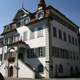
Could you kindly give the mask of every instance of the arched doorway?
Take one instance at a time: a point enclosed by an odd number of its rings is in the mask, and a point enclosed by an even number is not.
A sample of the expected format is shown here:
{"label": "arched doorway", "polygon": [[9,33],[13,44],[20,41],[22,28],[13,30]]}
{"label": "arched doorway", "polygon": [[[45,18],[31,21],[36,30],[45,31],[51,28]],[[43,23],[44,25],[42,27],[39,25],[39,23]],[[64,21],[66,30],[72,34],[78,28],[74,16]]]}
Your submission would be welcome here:
{"label": "arched doorway", "polygon": [[74,72],[72,65],[70,68],[70,72],[71,76],[73,76]]}
{"label": "arched doorway", "polygon": [[11,65],[8,70],[8,77],[12,77],[13,75],[13,67]]}
{"label": "arched doorway", "polygon": [[53,65],[50,65],[50,78],[53,78],[54,76],[53,69]]}
{"label": "arched doorway", "polygon": [[59,72],[62,73],[63,73],[63,67],[60,63],[59,68]]}
{"label": "arched doorway", "polygon": [[75,73],[77,77],[79,74],[79,70],[77,66],[75,68]]}

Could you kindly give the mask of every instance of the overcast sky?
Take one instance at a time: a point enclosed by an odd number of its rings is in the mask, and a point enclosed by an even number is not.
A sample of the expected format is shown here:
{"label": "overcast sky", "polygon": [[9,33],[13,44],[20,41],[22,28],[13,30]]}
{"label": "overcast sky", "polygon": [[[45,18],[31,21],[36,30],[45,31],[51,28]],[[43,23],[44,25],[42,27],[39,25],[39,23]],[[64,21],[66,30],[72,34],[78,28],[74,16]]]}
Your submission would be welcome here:
{"label": "overcast sky", "polygon": [[[0,0],[0,34],[2,32],[3,28],[3,26],[11,22],[15,15],[18,9],[19,10],[22,6],[22,1],[24,5],[24,7],[25,9],[31,12],[32,12],[36,11],[37,7],[37,5],[39,2],[39,0],[24,0],[24,3],[23,0]],[[71,20],[76,24],[79,26],[80,26],[80,0],[45,0],[48,7],[48,5],[51,5],[60,11]]]}

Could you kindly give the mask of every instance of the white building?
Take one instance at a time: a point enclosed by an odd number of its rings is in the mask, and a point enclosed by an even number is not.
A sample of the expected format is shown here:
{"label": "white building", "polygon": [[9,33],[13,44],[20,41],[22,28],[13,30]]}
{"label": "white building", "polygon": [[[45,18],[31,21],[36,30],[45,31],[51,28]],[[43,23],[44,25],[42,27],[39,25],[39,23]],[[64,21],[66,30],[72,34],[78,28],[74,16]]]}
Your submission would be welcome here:
{"label": "white building", "polygon": [[51,6],[46,7],[45,1],[44,0],[40,0],[40,3],[38,4],[38,8],[36,12],[32,13],[31,13],[23,8],[19,10],[18,10],[14,18],[13,19],[12,23],[9,24],[5,26],[2,34],[2,38],[0,44],[0,71],[3,75],[4,77],[23,78],[46,78],[61,77],[65,77],[70,76],[79,75],[79,70],[80,72],[79,66],[80,68],[79,55],[80,55],[79,52],[78,33],[78,26],[76,25],[71,21],[67,18],[60,12],[56,9]]}

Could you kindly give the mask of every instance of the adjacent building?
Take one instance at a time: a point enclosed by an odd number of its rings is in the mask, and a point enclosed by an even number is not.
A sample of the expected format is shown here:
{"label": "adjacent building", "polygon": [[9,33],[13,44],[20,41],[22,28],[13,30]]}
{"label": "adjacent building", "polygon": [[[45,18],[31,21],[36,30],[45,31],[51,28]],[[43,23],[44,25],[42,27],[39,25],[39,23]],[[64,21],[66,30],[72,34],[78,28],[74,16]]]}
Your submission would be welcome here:
{"label": "adjacent building", "polygon": [[80,27],[79,29],[79,54],[80,52]]}
{"label": "adjacent building", "polygon": [[51,6],[46,6],[45,2],[44,0],[40,0],[36,12],[32,13],[28,11],[23,8],[19,9],[14,17],[12,21],[13,22],[9,24],[4,26],[4,29],[2,35],[1,33],[0,46],[0,71],[3,75],[4,77],[23,78],[46,78],[63,77],[67,77],[77,75],[79,75],[80,69],[80,62],[79,46],[78,37],[79,27],[71,21],[65,16],[60,12],[58,10]]}

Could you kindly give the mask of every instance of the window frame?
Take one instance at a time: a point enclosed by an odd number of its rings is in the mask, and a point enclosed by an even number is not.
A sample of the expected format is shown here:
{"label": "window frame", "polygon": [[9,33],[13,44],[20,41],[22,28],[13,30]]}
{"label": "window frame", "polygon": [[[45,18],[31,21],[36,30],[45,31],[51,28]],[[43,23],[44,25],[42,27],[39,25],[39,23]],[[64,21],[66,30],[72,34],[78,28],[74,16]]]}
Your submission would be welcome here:
{"label": "window frame", "polygon": [[57,37],[57,31],[56,27],[53,26],[53,37]]}
{"label": "window frame", "polygon": [[67,40],[67,36],[66,32],[63,32],[63,38],[66,43]]}
{"label": "window frame", "polygon": [[62,40],[62,32],[59,28],[59,39]]}

